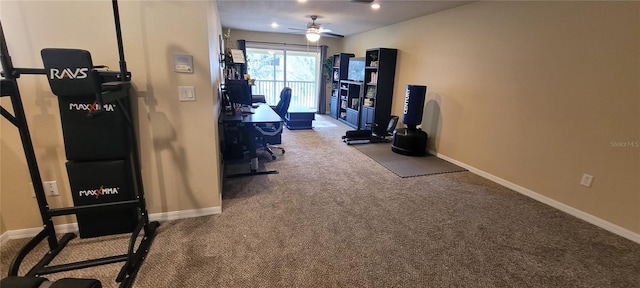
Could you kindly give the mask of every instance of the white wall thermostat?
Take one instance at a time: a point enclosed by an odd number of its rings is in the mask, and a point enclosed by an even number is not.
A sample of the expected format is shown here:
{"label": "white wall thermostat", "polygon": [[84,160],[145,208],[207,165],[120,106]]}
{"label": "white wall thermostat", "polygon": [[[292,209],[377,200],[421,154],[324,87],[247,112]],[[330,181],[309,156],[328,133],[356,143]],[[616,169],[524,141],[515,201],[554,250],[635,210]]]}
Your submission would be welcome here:
{"label": "white wall thermostat", "polygon": [[173,54],[174,70],[175,72],[184,73],[193,73],[193,59],[191,55],[177,54]]}

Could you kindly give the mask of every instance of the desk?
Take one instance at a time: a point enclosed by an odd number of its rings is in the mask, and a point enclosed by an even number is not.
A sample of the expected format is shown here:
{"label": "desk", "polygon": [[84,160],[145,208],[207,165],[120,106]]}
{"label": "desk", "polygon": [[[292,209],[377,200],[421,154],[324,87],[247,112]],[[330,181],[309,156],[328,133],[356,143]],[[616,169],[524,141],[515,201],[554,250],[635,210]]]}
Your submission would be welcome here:
{"label": "desk", "polygon": [[290,106],[287,111],[285,118],[285,124],[287,128],[291,130],[308,129],[312,129],[312,121],[315,120],[315,110],[313,109],[301,106]]}
{"label": "desk", "polygon": [[279,172],[274,170],[268,171],[257,171],[258,165],[258,160],[256,152],[257,147],[256,142],[256,134],[257,132],[254,125],[261,123],[263,124],[268,123],[279,123],[283,126],[283,120],[268,104],[262,104],[251,110],[255,113],[238,116],[238,111],[236,115],[221,115],[222,124],[231,123],[237,123],[239,122],[243,124],[243,132],[249,154],[251,160],[250,167],[250,172],[246,173],[227,175],[228,178],[257,175],[270,174],[276,174]]}

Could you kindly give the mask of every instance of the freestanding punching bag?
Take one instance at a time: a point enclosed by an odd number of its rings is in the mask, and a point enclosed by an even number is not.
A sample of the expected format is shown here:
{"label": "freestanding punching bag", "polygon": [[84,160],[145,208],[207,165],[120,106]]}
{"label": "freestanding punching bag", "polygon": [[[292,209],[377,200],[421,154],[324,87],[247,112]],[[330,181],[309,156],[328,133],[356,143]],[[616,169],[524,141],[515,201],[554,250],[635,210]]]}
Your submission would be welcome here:
{"label": "freestanding punching bag", "polygon": [[403,123],[408,127],[404,128],[396,129],[393,134],[392,147],[392,151],[400,154],[412,156],[422,156],[426,154],[427,133],[416,127],[421,124],[427,88],[426,86],[414,85],[407,85],[404,102],[403,119]]}

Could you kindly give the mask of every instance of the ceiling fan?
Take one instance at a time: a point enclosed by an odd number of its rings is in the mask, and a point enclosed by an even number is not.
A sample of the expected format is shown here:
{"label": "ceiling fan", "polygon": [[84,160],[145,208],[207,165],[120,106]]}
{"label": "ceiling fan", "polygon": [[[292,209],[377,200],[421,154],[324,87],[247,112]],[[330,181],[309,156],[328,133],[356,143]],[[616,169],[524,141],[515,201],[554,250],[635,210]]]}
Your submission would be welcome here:
{"label": "ceiling fan", "polygon": [[375,1],[373,0],[351,0],[351,2],[362,3],[371,3]]}
{"label": "ceiling fan", "polygon": [[292,30],[304,31],[308,40],[311,42],[315,42],[319,40],[321,36],[324,36],[338,38],[343,38],[344,36],[339,34],[333,33],[334,32],[330,29],[323,28],[321,24],[314,22],[320,17],[317,15],[310,15],[312,22],[307,23],[307,29],[288,28]]}

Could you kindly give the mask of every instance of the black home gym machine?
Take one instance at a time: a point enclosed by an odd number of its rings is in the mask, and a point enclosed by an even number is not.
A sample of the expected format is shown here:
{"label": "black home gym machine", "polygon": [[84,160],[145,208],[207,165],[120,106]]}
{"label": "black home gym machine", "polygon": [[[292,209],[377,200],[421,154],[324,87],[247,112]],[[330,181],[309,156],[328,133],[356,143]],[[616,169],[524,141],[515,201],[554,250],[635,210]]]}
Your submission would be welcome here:
{"label": "black home gym machine", "polygon": [[[14,115],[0,106],[1,115],[18,128],[44,228],[20,250],[9,267],[8,277],[1,281],[2,288],[61,287],[90,288],[101,287],[101,283],[94,279],[63,279],[50,283],[43,275],[121,262],[125,262],[115,280],[122,287],[131,287],[156,235],[159,222],[149,220],[145,202],[137,140],[131,110],[129,95],[131,73],[127,71],[122,41],[117,0],[112,0],[113,10],[120,61],[120,71],[108,71],[98,66],[94,66],[89,51],[74,49],[42,49],[41,54],[45,68],[17,68],[13,66],[0,22],[1,47],[0,56],[2,66],[1,97],[10,97]],[[52,91],[58,98],[67,163],[66,167],[74,203],[72,207],[50,208],[47,202],[16,79],[25,74],[47,76]],[[48,265],[77,234],[68,232],[58,240],[53,222],[53,216],[76,215],[80,238],[130,233],[128,247],[123,247],[124,254],[57,265]],[[27,255],[41,242],[47,239],[49,250],[25,275],[18,276],[21,264]]]}

